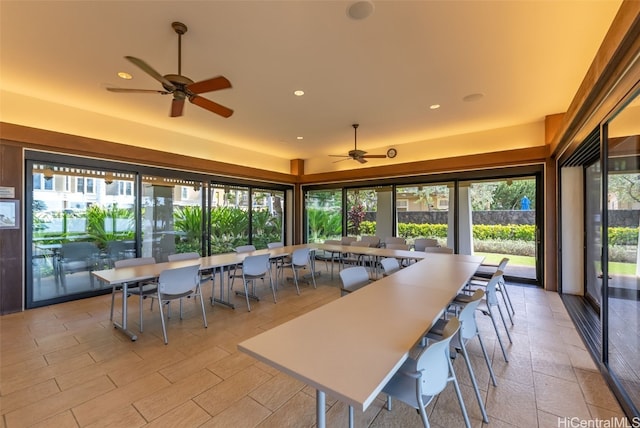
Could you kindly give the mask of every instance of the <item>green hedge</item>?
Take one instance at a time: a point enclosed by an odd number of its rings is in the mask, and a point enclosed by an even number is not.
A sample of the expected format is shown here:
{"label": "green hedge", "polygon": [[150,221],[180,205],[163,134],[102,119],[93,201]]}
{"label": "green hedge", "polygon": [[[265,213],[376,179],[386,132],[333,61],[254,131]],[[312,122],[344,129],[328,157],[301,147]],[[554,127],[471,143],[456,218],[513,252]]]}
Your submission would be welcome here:
{"label": "green hedge", "polygon": [[[535,242],[535,225],[520,225],[508,224],[506,225],[473,225],[473,236],[475,240],[483,240],[492,241],[509,240]],[[428,237],[431,238],[446,238],[448,226],[445,224],[428,224],[400,223],[398,227],[399,236],[406,238]],[[639,228],[611,227],[609,230],[609,241],[610,245],[628,245],[635,246],[638,242],[638,238]],[[375,222],[367,221],[362,221],[360,229],[360,235],[375,235]]]}

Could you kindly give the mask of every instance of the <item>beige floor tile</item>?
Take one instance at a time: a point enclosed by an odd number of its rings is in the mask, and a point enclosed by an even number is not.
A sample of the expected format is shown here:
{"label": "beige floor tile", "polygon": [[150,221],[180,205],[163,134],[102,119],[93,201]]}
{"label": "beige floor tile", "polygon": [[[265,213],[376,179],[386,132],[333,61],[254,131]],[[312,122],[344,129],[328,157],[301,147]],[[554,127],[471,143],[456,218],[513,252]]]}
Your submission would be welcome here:
{"label": "beige floor tile", "polygon": [[[291,284],[280,284],[277,305],[272,302],[268,287],[258,286],[261,302],[252,302],[253,310],[247,313],[243,298],[232,297],[238,308],[205,305],[210,328],[203,329],[199,306],[188,302],[183,321],[174,314],[168,326],[169,344],[164,346],[157,309],[151,312],[145,302],[145,330],[134,343],[112,326],[109,317],[110,295],[31,310],[0,317],[0,428],[28,426],[53,427],[185,427],[206,426],[315,427],[315,389],[283,374],[278,370],[239,351],[237,345],[243,340],[339,298],[338,276],[333,281],[323,270],[318,279],[318,289],[303,283],[299,297]],[[490,384],[489,373],[476,340],[468,348],[490,420],[489,428],[555,427],[559,418],[573,417],[610,420],[623,414],[575,330],[558,295],[535,288],[510,286],[509,291],[516,310],[515,325],[507,324],[514,343],[508,343],[502,322],[496,314],[499,331],[507,348],[509,363],[505,362],[489,317],[478,314],[477,321],[498,380],[497,388]],[[355,412],[356,427],[422,427],[417,411],[395,400],[392,412],[386,411],[384,397],[381,393],[365,412]],[[449,387],[427,407],[432,428],[462,427],[462,417],[453,388]],[[473,428],[484,427],[463,358],[456,358],[454,363]],[[326,396],[326,415],[328,426],[346,426],[348,406],[332,397]],[[130,307],[131,329],[138,330],[137,302],[134,298]],[[119,319],[120,302],[116,301],[116,315]]]}
{"label": "beige floor tile", "polygon": [[245,396],[265,382],[272,378],[272,376],[260,370],[254,366],[250,366],[211,388],[194,398],[194,401],[211,415],[214,416],[222,412],[228,407]]}
{"label": "beige floor tile", "polygon": [[536,398],[535,402],[538,409],[558,416],[574,416],[583,419],[589,419],[589,412],[580,387],[576,381],[570,381],[540,373],[534,373],[534,381]]}
{"label": "beige floor tile", "polygon": [[587,404],[613,411],[620,411],[620,407],[615,397],[600,374],[599,372],[575,368],[575,370],[578,382],[584,396],[584,399]]}
{"label": "beige floor tile", "polygon": [[303,427],[314,427],[316,422],[315,403],[315,399],[305,393],[299,392],[286,402],[258,425],[257,426],[261,428]]}
{"label": "beige floor tile", "polygon": [[186,428],[199,427],[211,419],[211,416],[204,410],[192,401],[190,401],[164,414],[147,424],[145,427],[152,428],[164,428],[168,427],[175,428]]}
{"label": "beige floor tile", "polygon": [[265,407],[273,411],[281,406],[285,402],[293,396],[300,392],[306,385],[302,382],[284,374],[278,374],[249,393],[249,396]]}
{"label": "beige floor tile", "polygon": [[197,396],[215,385],[219,384],[223,380],[204,368],[186,377],[179,379],[170,385],[165,386],[150,394],[145,394],[144,398],[134,401],[133,405],[141,414],[147,420],[152,420],[172,409],[188,401],[193,397]]}
{"label": "beige floor tile", "polygon": [[536,395],[532,386],[517,382],[511,378],[504,378],[502,377],[498,379],[499,384],[497,388],[493,388],[489,389],[486,402],[487,412],[491,423],[495,419],[505,422],[518,427],[527,428],[532,427],[537,425],[536,401]]}
{"label": "beige floor tile", "polygon": [[65,412],[58,414],[31,426],[31,428],[47,428],[51,427],[62,428],[75,428],[79,426],[76,421],[73,415],[70,411],[65,411]]}
{"label": "beige floor tile", "polygon": [[153,373],[149,375],[112,390],[107,393],[95,398],[86,401],[79,405],[71,408],[80,425],[87,425],[106,417],[113,412],[123,407],[128,405],[141,397],[145,397],[169,385],[168,381],[158,373]]}

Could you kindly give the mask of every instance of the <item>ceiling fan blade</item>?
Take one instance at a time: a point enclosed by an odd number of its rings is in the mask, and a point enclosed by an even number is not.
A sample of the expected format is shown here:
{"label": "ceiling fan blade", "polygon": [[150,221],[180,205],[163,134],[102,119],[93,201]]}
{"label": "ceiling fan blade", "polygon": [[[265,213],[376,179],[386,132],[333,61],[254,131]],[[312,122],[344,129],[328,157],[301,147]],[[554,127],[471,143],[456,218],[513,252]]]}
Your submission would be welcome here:
{"label": "ceiling fan blade", "polygon": [[199,106],[214,113],[218,114],[226,118],[230,117],[233,113],[233,110],[200,96],[196,95],[193,95],[188,98],[190,102]]}
{"label": "ceiling fan blade", "polygon": [[352,156],[344,155],[330,155],[332,154],[328,155],[328,156],[333,157],[340,157],[345,158],[349,158]]}
{"label": "ceiling fan blade", "polygon": [[228,79],[222,76],[218,76],[210,79],[198,82],[193,83],[186,86],[187,90],[194,94],[198,94],[229,88],[232,86]]}
{"label": "ceiling fan blade", "polygon": [[169,91],[173,92],[177,88],[170,81],[142,60],[135,57],[129,56],[125,56],[125,58],[137,66],[152,77],[157,80]]}
{"label": "ceiling fan blade", "polygon": [[351,159],[350,157],[343,157],[345,158],[334,161],[332,162],[335,163],[340,162]]}
{"label": "ceiling fan blade", "polygon": [[367,163],[367,160],[362,157],[355,157],[357,158],[353,158],[362,164]]}
{"label": "ceiling fan blade", "polygon": [[367,158],[385,158],[388,156],[384,155],[363,155],[360,157]]}
{"label": "ceiling fan blade", "polygon": [[184,98],[174,98],[172,101],[171,109],[170,113],[170,117],[177,117],[182,116],[185,100]]}
{"label": "ceiling fan blade", "polygon": [[108,87],[107,90],[112,92],[123,93],[155,93],[165,95],[170,93],[171,92],[158,90],[138,89],[119,88],[117,87]]}

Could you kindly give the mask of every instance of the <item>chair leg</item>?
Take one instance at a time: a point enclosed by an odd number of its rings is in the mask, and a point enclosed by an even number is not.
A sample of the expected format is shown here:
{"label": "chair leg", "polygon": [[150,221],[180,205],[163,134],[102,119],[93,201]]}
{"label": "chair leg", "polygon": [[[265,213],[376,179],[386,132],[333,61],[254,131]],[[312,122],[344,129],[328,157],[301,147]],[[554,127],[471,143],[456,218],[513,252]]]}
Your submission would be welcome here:
{"label": "chair leg", "polygon": [[243,278],[244,287],[246,300],[248,311],[252,311],[251,310],[249,299],[249,293],[247,283],[249,281]]}
{"label": "chair leg", "polygon": [[111,322],[113,320],[114,306],[115,298],[116,288],[114,285],[112,288],[111,305],[110,318]]}
{"label": "chair leg", "polygon": [[487,415],[485,406],[482,399],[477,382],[465,344],[465,339],[464,341],[461,337],[460,342],[461,348],[461,352],[465,361],[474,390],[483,419],[483,422],[489,423],[488,415]]}
{"label": "chair leg", "polygon": [[199,284],[196,289],[196,298],[199,297],[200,299],[202,311],[204,328],[205,327],[206,329],[208,326],[205,310],[204,301],[202,290],[201,286]]}
{"label": "chair leg", "polygon": [[465,423],[466,428],[471,428],[471,425],[469,419],[463,399],[460,387],[452,365],[451,359],[449,359],[448,364],[449,364],[450,376],[451,380],[453,381],[456,393],[463,416]]}
{"label": "chair leg", "polygon": [[508,301],[509,306],[513,315],[515,315],[515,310],[512,303],[508,290],[508,288],[505,283],[501,287],[504,291]]}
{"label": "chair leg", "polygon": [[349,428],[353,428],[354,426],[354,411],[352,406],[350,404],[348,407],[348,424]]}
{"label": "chair leg", "polygon": [[297,295],[300,295],[300,292],[298,282],[297,270],[295,266],[292,265],[293,276],[294,278],[294,283],[297,291]]}
{"label": "chair leg", "polygon": [[481,349],[489,371],[493,386],[497,386],[497,383],[494,372],[492,368],[492,365],[490,361],[483,341],[478,331],[476,335],[477,336],[480,344]]}
{"label": "chair leg", "polygon": [[143,304],[144,296],[142,293],[142,285],[139,285],[140,289],[139,300],[139,308],[140,314],[139,312],[140,322],[140,329],[139,327],[140,332],[143,332]]}
{"label": "chair leg", "polygon": [[163,334],[165,346],[166,345],[168,344],[168,340],[165,323],[163,309],[163,303],[161,298],[159,298],[159,309]]}
{"label": "chair leg", "polygon": [[489,316],[492,322],[497,338],[498,341],[502,351],[505,362],[508,362],[508,358],[500,334],[492,312],[491,311],[489,306],[488,306],[486,311],[482,310],[483,314]]}
{"label": "chair leg", "polygon": [[311,275],[312,277],[312,282],[315,290],[317,288],[316,283],[314,268],[313,266],[310,266]]}
{"label": "chair leg", "polygon": [[272,291],[274,302],[275,303],[277,303],[276,297],[276,293],[272,277],[269,274],[269,278],[270,286]]}
{"label": "chair leg", "polygon": [[504,303],[505,307],[505,309],[510,320],[511,325],[513,326],[514,324],[512,314],[509,308],[509,304],[506,296],[502,288],[498,288],[497,290],[500,294]]}
{"label": "chair leg", "polygon": [[510,343],[513,343],[509,330],[507,326],[506,320],[504,316],[503,312],[499,303],[497,305],[498,311],[502,320],[502,322],[508,337]]}

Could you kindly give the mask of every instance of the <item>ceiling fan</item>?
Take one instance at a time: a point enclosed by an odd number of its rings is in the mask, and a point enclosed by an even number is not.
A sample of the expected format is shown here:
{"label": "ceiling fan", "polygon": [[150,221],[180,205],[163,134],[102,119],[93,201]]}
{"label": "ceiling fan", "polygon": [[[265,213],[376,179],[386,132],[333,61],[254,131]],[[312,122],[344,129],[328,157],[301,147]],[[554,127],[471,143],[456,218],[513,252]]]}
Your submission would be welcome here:
{"label": "ceiling fan", "polygon": [[164,95],[173,94],[173,98],[170,113],[170,117],[182,117],[185,99],[192,103],[212,112],[227,118],[233,114],[233,110],[200,96],[199,94],[232,87],[230,81],[222,76],[196,82],[181,74],[181,36],[187,32],[187,26],[179,22],[173,22],[172,27],[178,35],[178,74],[168,74],[163,76],[141,59],[130,56],[124,57],[163,85],[163,90],[132,89],[112,87],[107,88],[107,91],[125,93],[156,93]]}
{"label": "ceiling fan", "polygon": [[354,129],[354,149],[349,151],[347,155],[328,155],[334,157],[341,157],[345,158],[334,162],[339,162],[343,160],[353,159],[361,163],[366,163],[368,158],[386,158],[388,155],[367,155],[365,151],[357,149],[357,129],[359,126],[359,124],[353,124],[352,126]]}

